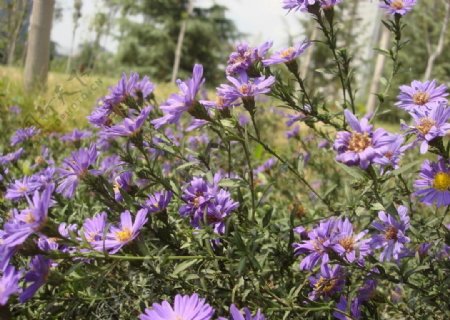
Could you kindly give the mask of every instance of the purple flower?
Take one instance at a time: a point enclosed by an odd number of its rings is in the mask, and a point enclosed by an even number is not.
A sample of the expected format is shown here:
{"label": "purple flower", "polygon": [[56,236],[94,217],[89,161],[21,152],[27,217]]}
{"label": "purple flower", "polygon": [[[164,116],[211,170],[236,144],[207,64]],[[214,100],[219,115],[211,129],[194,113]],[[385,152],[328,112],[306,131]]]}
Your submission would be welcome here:
{"label": "purple flower", "polygon": [[61,179],[56,191],[64,196],[64,197],[69,198],[73,197],[80,180],[87,176],[89,174],[96,175],[100,173],[98,170],[94,170],[89,168],[96,162],[98,154],[96,148],[97,147],[93,144],[88,148],[83,148],[71,153],[71,157],[67,158],[63,160],[63,168],[59,168],[58,172],[59,171]]}
{"label": "purple flower", "polygon": [[260,94],[264,94],[270,92],[270,88],[275,82],[275,77],[271,76],[267,77],[267,78],[263,76],[258,78],[253,79],[249,79],[246,74],[241,74],[239,79],[228,76],[227,78],[233,85],[223,84],[217,89],[218,93],[226,99],[229,99],[230,101],[234,101],[240,98],[244,99],[254,97]]}
{"label": "purple flower", "polygon": [[[217,194],[214,199],[209,202],[205,218],[198,216],[196,218],[202,218],[202,220],[206,220],[206,223],[213,226],[215,233],[220,234],[225,234],[225,218],[238,208],[239,204],[238,202],[233,201],[229,192],[225,190],[221,189]],[[194,218],[193,223],[194,227],[198,227],[196,219]]]}
{"label": "purple flower", "polygon": [[305,40],[292,47],[287,48],[277,52],[267,59],[263,60],[262,62],[264,66],[268,66],[276,64],[287,63],[288,63],[294,60],[302,54],[311,44],[311,42]]}
{"label": "purple flower", "polygon": [[398,14],[402,16],[411,11],[416,4],[416,0],[386,0],[380,4],[380,8],[382,8],[386,10],[386,12],[392,15]]}
{"label": "purple flower", "polygon": [[18,150],[4,155],[0,155],[0,165],[2,165],[4,166],[10,163],[15,162],[21,157],[24,151],[24,149],[23,148],[19,148]]}
{"label": "purple flower", "polygon": [[160,107],[164,114],[163,117],[153,120],[152,123],[157,129],[164,125],[177,123],[184,112],[193,112],[198,101],[196,99],[197,94],[201,86],[204,82],[203,73],[203,66],[199,64],[196,64],[193,69],[193,77],[185,81],[177,80],[177,84],[180,90],[179,94],[172,94],[166,102],[162,105]]}
{"label": "purple flower", "polygon": [[154,213],[162,211],[166,209],[172,198],[173,194],[172,192],[168,191],[159,191],[149,196],[145,204],[145,208],[147,208],[149,213]]}
{"label": "purple flower", "polygon": [[21,273],[12,266],[8,266],[4,271],[2,276],[0,279],[0,305],[4,306],[8,303],[9,297],[20,292],[19,281],[21,277]]}
{"label": "purple flower", "polygon": [[0,270],[4,272],[6,268],[7,268],[11,259],[14,255],[17,250],[16,247],[11,247],[7,246],[4,242],[8,235],[5,231],[0,229]]}
{"label": "purple flower", "polygon": [[[360,303],[359,299],[357,298],[352,300],[350,304],[350,312],[347,311],[348,301],[346,297],[342,295],[339,301],[336,305],[337,310],[333,312],[333,316],[337,319],[342,320],[358,320],[361,318]],[[352,318],[348,318],[344,313],[350,314]],[[338,312],[341,311],[343,312]]]}
{"label": "purple flower", "polygon": [[27,199],[29,203],[29,207],[23,210],[19,214],[16,210],[13,216],[4,226],[5,231],[7,235],[2,242],[9,247],[13,247],[22,244],[32,234],[40,231],[47,221],[48,209],[51,203],[51,196],[55,187],[51,183],[41,194],[37,191],[35,192],[32,200]]}
{"label": "purple flower", "polygon": [[359,121],[347,108],[344,112],[347,121],[353,131],[349,132],[345,131],[341,131],[336,134],[336,139],[334,143],[334,148],[337,153],[336,160],[349,166],[359,165],[363,169],[367,169],[370,164],[378,157],[380,157],[381,148],[386,145],[392,143],[396,136],[391,135],[381,128],[377,129],[373,132],[373,127],[369,123],[367,118],[363,118]]}
{"label": "purple flower", "polygon": [[302,259],[300,265],[300,270],[312,270],[319,262],[322,265],[328,263],[329,259],[329,255],[328,255],[331,244],[331,238],[334,234],[335,220],[331,218],[323,221],[317,227],[308,232],[308,236],[309,240],[305,240],[300,243],[293,243],[294,255],[307,254],[307,256]]}
{"label": "purple flower", "polygon": [[284,9],[298,11],[306,11],[308,6],[310,5],[314,5],[316,2],[316,0],[282,0],[282,8]]}
{"label": "purple flower", "polygon": [[79,236],[83,239],[85,239],[88,243],[92,244],[97,241],[101,241],[104,235],[107,222],[107,216],[106,212],[102,212],[95,215],[94,217],[86,219],[83,224],[82,228],[79,232]]}
{"label": "purple flower", "polygon": [[146,106],[148,107],[143,108],[138,116],[132,119],[130,118],[125,118],[122,123],[113,126],[105,129],[100,133],[108,138],[117,137],[134,137],[138,135],[146,119],[147,119],[152,108],[151,106]]}
{"label": "purple flower", "polygon": [[436,163],[426,160],[423,163],[419,175],[419,179],[415,181],[414,186],[416,191],[415,194],[420,197],[420,201],[428,205],[432,205],[434,202],[439,207],[450,205],[450,169],[447,162],[444,158],[440,158]]}
{"label": "purple flower", "polygon": [[407,133],[413,133],[417,135],[417,141],[422,141],[420,148],[420,152],[423,154],[428,151],[429,143],[435,139],[439,137],[445,136],[450,129],[450,124],[446,123],[450,116],[450,108],[447,108],[443,103],[430,111],[425,110],[421,112],[412,113],[411,115],[414,119],[415,125],[409,127],[403,126],[403,129],[407,129]]}
{"label": "purple flower", "polygon": [[370,239],[362,239],[368,232],[368,230],[365,230],[355,235],[353,231],[353,226],[348,218],[337,220],[335,226],[335,234],[331,241],[332,243],[331,247],[335,252],[344,257],[348,262],[352,263],[356,261],[359,263],[363,263],[365,257],[371,253],[370,243]]}
{"label": "purple flower", "polygon": [[33,126],[31,127],[23,128],[17,130],[10,140],[11,144],[11,146],[14,146],[32,138],[40,133],[40,130]]}
{"label": "purple flower", "polygon": [[273,157],[271,157],[261,165],[257,167],[254,171],[254,173],[255,175],[268,171],[276,165],[277,161],[277,159]]}
{"label": "purple flower", "polygon": [[115,198],[116,201],[121,202],[123,199],[123,195],[122,197],[121,191],[126,192],[130,191],[131,187],[132,179],[132,172],[127,171],[122,173],[119,176],[114,179],[113,189]]}
{"label": "purple flower", "polygon": [[397,210],[400,218],[400,220],[395,219],[394,217],[383,211],[378,212],[379,221],[372,222],[372,226],[382,233],[372,236],[371,245],[374,249],[383,248],[383,250],[380,256],[380,261],[389,261],[393,259],[398,260],[401,253],[405,247],[405,243],[408,243],[410,240],[405,234],[410,225],[410,220],[408,214],[408,209],[404,206],[399,206]]}
{"label": "purple flower", "polygon": [[200,103],[207,108],[210,109],[225,110],[236,106],[240,104],[238,103],[237,103],[220,95],[221,94],[217,94],[216,98],[214,101],[204,100],[200,100]]}
{"label": "purple flower", "polygon": [[111,254],[117,253],[123,246],[133,241],[139,234],[143,226],[147,221],[147,209],[142,209],[137,212],[136,217],[134,223],[133,223],[131,215],[128,210],[121,213],[120,220],[120,224],[116,226],[112,226],[110,230],[106,235],[106,239],[93,242],[95,249],[100,251],[107,250]]}
{"label": "purple flower", "polygon": [[340,292],[345,284],[345,276],[342,267],[338,265],[331,266],[327,263],[321,265],[320,274],[318,275],[309,277],[310,284],[314,290],[308,295],[309,299],[316,300],[321,297],[326,299],[331,297],[334,293]]}
{"label": "purple flower", "polygon": [[81,140],[86,139],[92,136],[92,132],[85,130],[81,130],[75,129],[70,133],[66,134],[61,137],[61,141],[67,141],[76,142]]}
{"label": "purple flower", "polygon": [[407,149],[411,147],[411,143],[405,146],[401,145],[404,143],[404,137],[401,135],[397,135],[395,139],[392,143],[386,145],[380,148],[378,152],[379,156],[374,159],[374,163],[378,164],[383,167],[391,167],[395,169],[399,168],[399,162],[404,153]]}
{"label": "purple flower", "polygon": [[430,111],[439,105],[448,103],[446,97],[448,96],[447,87],[444,85],[437,86],[436,80],[423,82],[414,80],[410,86],[404,85],[400,86],[400,93],[397,98],[399,101],[395,105],[409,112],[425,111],[426,110]]}
{"label": "purple flower", "polygon": [[231,53],[228,60],[226,70],[226,74],[230,75],[246,73],[254,63],[263,58],[272,45],[272,42],[266,42],[256,48],[252,48],[246,43],[242,43],[236,46],[236,51]]}
{"label": "purple flower", "polygon": [[152,309],[146,309],[144,313],[139,316],[139,320],[162,320],[175,319],[198,320],[211,320],[214,314],[214,309],[196,294],[192,294],[191,296],[185,295],[186,296],[176,295],[173,307],[165,300],[161,304],[153,302]]}
{"label": "purple flower", "polygon": [[195,217],[198,216],[203,216],[202,212],[211,198],[213,198],[218,189],[210,185],[201,177],[193,177],[192,181],[189,184],[183,191],[182,199],[187,203],[180,207],[179,212],[182,217],[186,217],[191,216]]}
{"label": "purple flower", "polygon": [[[244,308],[243,310],[244,312],[244,316],[241,312],[233,303],[230,307],[230,313],[232,317],[233,318],[229,320],[265,320],[265,316],[258,310],[256,314],[253,316],[248,308]],[[224,318],[223,318],[219,318],[219,320],[228,320]]]}
{"label": "purple flower", "polygon": [[30,264],[30,271],[24,276],[25,282],[32,282],[32,284],[27,287],[22,293],[19,298],[20,302],[22,303],[30,299],[36,293],[38,289],[46,283],[52,262],[48,259],[42,255],[37,255],[32,258]]}
{"label": "purple flower", "polygon": [[11,106],[9,108],[9,112],[17,115],[21,113],[21,111],[22,111],[20,107],[16,105]]}
{"label": "purple flower", "polygon": [[299,137],[300,133],[300,126],[296,125],[292,128],[292,129],[285,132],[285,135],[287,139],[291,139],[294,138]]}
{"label": "purple flower", "polygon": [[23,180],[15,180],[14,183],[9,186],[6,193],[5,198],[11,200],[18,200],[28,195],[32,194],[41,187],[41,184],[33,179],[32,177],[25,177],[21,179]]}

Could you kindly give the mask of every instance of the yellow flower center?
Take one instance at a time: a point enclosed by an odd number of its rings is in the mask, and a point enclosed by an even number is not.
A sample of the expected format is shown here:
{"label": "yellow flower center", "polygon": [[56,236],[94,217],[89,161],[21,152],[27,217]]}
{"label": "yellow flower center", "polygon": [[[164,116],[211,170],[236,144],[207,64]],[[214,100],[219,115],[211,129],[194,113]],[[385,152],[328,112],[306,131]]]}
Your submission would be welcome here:
{"label": "yellow flower center", "polygon": [[21,186],[17,189],[21,192],[27,192],[28,191],[28,187],[24,185],[22,186]]}
{"label": "yellow flower center", "polygon": [[430,95],[426,92],[418,92],[414,94],[412,98],[414,103],[417,105],[423,106],[424,105],[429,101]]}
{"label": "yellow flower center", "polygon": [[37,165],[41,165],[46,163],[46,162],[43,156],[38,156],[35,158],[35,162]]}
{"label": "yellow flower center", "polygon": [[132,231],[128,228],[124,228],[120,231],[116,232],[116,239],[121,242],[126,242],[130,240],[132,235]]}
{"label": "yellow flower center", "polygon": [[338,279],[334,278],[328,278],[320,277],[319,279],[314,286],[315,291],[317,291],[326,294],[330,293],[336,285],[338,281]]}
{"label": "yellow flower center", "polygon": [[345,237],[339,240],[339,244],[348,252],[353,250],[354,248],[354,241],[353,237],[349,236],[347,237]]}
{"label": "yellow flower center", "polygon": [[224,105],[224,101],[223,97],[218,96],[217,95],[216,100],[215,102],[217,107],[223,107]]}
{"label": "yellow flower center", "polygon": [[368,135],[368,133],[363,133],[353,132],[349,142],[348,150],[356,152],[361,152],[371,145],[371,139]]}
{"label": "yellow flower center", "polygon": [[391,226],[390,227],[389,226],[385,232],[385,236],[386,240],[397,240],[397,235],[398,231],[395,227]]}
{"label": "yellow flower center", "polygon": [[248,84],[243,84],[239,89],[239,90],[242,94],[247,95],[250,91],[250,86],[246,85]]}
{"label": "yellow flower center", "polygon": [[282,58],[286,58],[290,56],[294,53],[295,49],[292,47],[290,47],[286,49],[281,52],[280,55]]}
{"label": "yellow flower center", "polygon": [[185,320],[181,317],[183,316],[177,315],[175,315],[173,319],[174,320]]}
{"label": "yellow flower center", "polygon": [[115,193],[119,193],[120,191],[120,186],[118,182],[115,182],[113,185],[113,189]]}
{"label": "yellow flower center", "polygon": [[421,134],[426,135],[436,123],[434,120],[427,117],[425,117],[420,119],[419,125],[416,126],[417,129]]}
{"label": "yellow flower center", "polygon": [[35,219],[31,212],[29,212],[25,215],[24,220],[25,222],[30,224],[35,222]]}
{"label": "yellow flower center", "polygon": [[433,188],[438,190],[441,191],[445,191],[449,189],[450,187],[450,176],[448,173],[444,172],[438,172],[435,176],[433,182]]}
{"label": "yellow flower center", "polygon": [[390,5],[393,9],[398,10],[403,9],[404,5],[404,4],[403,0],[395,0],[393,1],[392,1]]}

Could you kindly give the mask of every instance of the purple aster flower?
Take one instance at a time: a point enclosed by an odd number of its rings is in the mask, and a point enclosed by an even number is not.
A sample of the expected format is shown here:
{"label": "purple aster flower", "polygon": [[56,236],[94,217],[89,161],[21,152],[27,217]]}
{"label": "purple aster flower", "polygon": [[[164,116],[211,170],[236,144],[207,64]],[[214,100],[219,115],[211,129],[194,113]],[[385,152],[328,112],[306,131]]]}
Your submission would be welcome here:
{"label": "purple aster flower", "polygon": [[225,234],[225,218],[238,208],[239,204],[238,202],[233,201],[229,192],[225,190],[221,189],[217,194],[214,199],[208,203],[208,207],[206,213],[206,217],[194,217],[193,224],[196,227],[198,227],[197,223],[196,218],[204,218],[206,223],[213,226],[215,233],[220,234]]}
{"label": "purple aster flower", "polygon": [[327,263],[321,265],[320,275],[313,276],[309,277],[310,284],[314,290],[307,296],[312,300],[316,300],[321,297],[328,299],[334,294],[338,292],[342,291],[343,287],[345,284],[345,276],[342,267],[338,265],[331,266]]}
{"label": "purple aster flower", "polygon": [[269,58],[262,61],[263,65],[266,66],[274,65],[275,64],[288,63],[294,60],[302,54],[311,44],[311,42],[305,40],[292,47],[287,48],[277,52],[271,56]]}
{"label": "purple aster flower", "polygon": [[438,86],[435,80],[431,81],[421,82],[414,79],[410,86],[404,85],[400,86],[400,93],[397,98],[399,101],[395,105],[409,112],[414,112],[427,110],[430,111],[439,105],[448,103],[446,98],[448,95],[446,85],[440,85]]}
{"label": "purple aster flower", "polygon": [[[248,308],[243,308],[244,314],[242,314],[240,310],[233,304],[230,307],[230,313],[232,317],[233,318],[229,320],[265,320],[265,316],[258,310],[256,314],[253,316]],[[228,320],[225,318],[219,318],[219,320]]]}
{"label": "purple aster flower", "polygon": [[429,143],[435,139],[439,137],[445,136],[450,129],[450,124],[446,123],[450,116],[450,108],[447,108],[443,103],[430,111],[425,110],[421,112],[412,113],[411,115],[414,119],[415,125],[407,127],[403,125],[403,129],[407,129],[407,133],[413,133],[417,135],[417,141],[422,141],[420,148],[420,152],[423,154],[427,152],[429,147]]}
{"label": "purple aster flower", "polygon": [[330,142],[328,140],[324,139],[323,139],[319,141],[318,144],[318,148],[325,149],[325,148],[329,148],[330,146]]}
{"label": "purple aster flower", "polygon": [[113,155],[111,156],[105,157],[100,163],[99,169],[100,173],[107,176],[111,179],[112,179],[123,171],[123,168],[122,168],[125,164],[118,155]]}
{"label": "purple aster flower", "polygon": [[14,146],[28,140],[37,135],[40,133],[40,130],[33,126],[31,127],[23,128],[17,130],[10,140],[11,144],[11,146]]}
{"label": "purple aster flower", "polygon": [[37,245],[40,250],[48,252],[49,251],[58,251],[59,249],[58,239],[56,238],[50,238],[44,235],[41,235],[38,240]]}
{"label": "purple aster flower", "polygon": [[444,158],[440,158],[436,163],[426,160],[423,163],[419,175],[419,179],[415,181],[414,186],[416,191],[415,194],[420,197],[420,201],[428,205],[432,205],[434,202],[439,207],[450,205],[450,169],[447,162]]}
{"label": "purple aster flower", "polygon": [[9,186],[6,193],[5,198],[11,200],[18,200],[28,195],[32,194],[41,187],[41,184],[31,177],[25,177],[20,180],[15,180],[14,183]]}
{"label": "purple aster flower", "polygon": [[61,141],[68,141],[75,142],[86,139],[92,136],[92,132],[85,130],[81,130],[75,129],[70,133],[66,134],[61,137]]}
{"label": "purple aster flower", "polygon": [[287,139],[291,139],[294,138],[299,137],[300,133],[300,126],[296,125],[292,127],[292,129],[285,132],[285,135]]}
{"label": "purple aster flower", "polygon": [[321,263],[321,265],[327,264],[329,260],[329,251],[332,245],[331,238],[334,234],[335,230],[335,220],[331,218],[321,222],[317,227],[308,232],[308,236],[309,240],[305,240],[300,243],[293,243],[294,255],[307,254],[301,261],[300,266],[300,270],[312,270],[317,264]]}
{"label": "purple aster flower", "polygon": [[51,204],[51,196],[54,189],[54,185],[49,185],[41,194],[37,191],[35,192],[32,200],[27,199],[29,203],[29,207],[23,210],[19,213],[15,211],[12,218],[3,226],[7,235],[2,242],[9,247],[13,247],[22,244],[31,235],[40,231],[47,221],[48,209]]}
{"label": "purple aster flower", "polygon": [[110,116],[112,112],[108,107],[102,104],[93,110],[93,111],[87,118],[90,123],[95,126],[100,127],[110,126],[111,125],[111,121]]}
{"label": "purple aster flower", "polygon": [[154,213],[162,211],[166,209],[170,202],[172,198],[173,194],[172,192],[163,190],[165,191],[160,191],[153,194],[149,196],[144,206],[147,208],[149,213]]}
{"label": "purple aster flower", "polygon": [[241,98],[245,101],[245,99],[252,98],[260,94],[264,94],[270,92],[270,88],[275,82],[275,77],[271,76],[267,77],[267,78],[263,76],[255,79],[251,79],[245,74],[241,74],[239,79],[228,76],[227,78],[233,85],[223,84],[217,89],[218,93],[226,99],[233,101],[238,100],[236,99]]}
{"label": "purple aster flower", "polygon": [[155,86],[150,80],[148,76],[144,76],[141,80],[136,82],[134,89],[132,93],[135,98],[142,99],[146,99],[151,96],[154,91],[155,87]]}
{"label": "purple aster flower", "polygon": [[183,191],[182,199],[187,203],[180,207],[179,212],[182,217],[195,216],[203,216],[203,212],[209,200],[215,196],[217,189],[210,186],[203,178],[199,177],[193,177],[192,181],[189,184]]}
{"label": "purple aster flower", "polygon": [[201,298],[196,294],[192,294],[191,296],[185,295],[186,296],[178,295],[175,296],[173,307],[165,300],[161,304],[153,302],[152,309],[146,309],[144,313],[139,316],[139,320],[166,320],[170,319],[203,320],[209,320],[213,317],[215,310]]}
{"label": "purple aster flower", "polygon": [[[360,307],[361,306],[360,302],[358,298],[352,300],[350,304],[350,312],[348,312],[348,301],[346,297],[342,295],[339,301],[336,305],[337,310],[333,312],[333,316],[337,319],[342,320],[358,320],[361,318],[361,314]],[[350,314],[351,318],[347,317],[344,313]],[[343,312],[336,311],[339,310]]]}
{"label": "purple aster flower", "polygon": [[404,153],[407,149],[411,147],[411,144],[403,146],[404,141],[404,137],[398,134],[393,142],[384,146],[379,149],[379,157],[374,159],[374,163],[381,165],[383,167],[391,167],[395,169],[399,168],[399,162]]}
{"label": "purple aster flower", "polygon": [[217,94],[216,98],[214,101],[204,100],[200,100],[200,103],[208,109],[210,109],[225,110],[239,105],[239,103],[237,103],[220,95],[221,94]]}
{"label": "purple aster flower", "polygon": [[256,48],[252,48],[246,43],[241,43],[236,46],[236,51],[231,53],[228,60],[226,70],[226,75],[232,75],[236,74],[239,75],[243,73],[247,73],[254,63],[263,58],[268,51],[272,45],[272,42],[266,42]]}
{"label": "purple aster flower", "polygon": [[8,303],[9,297],[12,295],[18,294],[20,292],[19,283],[21,277],[21,273],[12,266],[8,266],[4,271],[2,276],[0,279],[0,305],[4,306]]}
{"label": "purple aster flower", "polygon": [[124,190],[121,192],[128,192],[131,190],[132,176],[132,172],[127,171],[122,173],[119,176],[114,179],[113,189],[115,198],[115,200],[119,202],[123,201],[123,197],[120,190]]}
{"label": "purple aster flower", "polygon": [[21,111],[22,111],[20,107],[16,105],[11,106],[9,108],[9,112],[10,112],[17,115],[21,113]]}
{"label": "purple aster flower", "polygon": [[336,139],[334,143],[334,148],[337,153],[336,160],[349,166],[359,165],[363,169],[367,169],[370,164],[378,157],[380,157],[381,148],[386,145],[390,144],[395,138],[395,136],[391,135],[381,128],[379,128],[374,131],[367,118],[363,118],[359,121],[347,108],[344,112],[347,121],[353,131],[349,132],[345,131],[341,131],[336,134]]}
{"label": "purple aster flower", "polygon": [[282,8],[291,11],[291,10],[298,11],[306,11],[308,6],[310,5],[314,5],[316,2],[316,0],[282,0]]}
{"label": "purple aster flower", "polygon": [[67,238],[71,238],[71,234],[75,233],[78,229],[78,226],[75,224],[68,224],[64,222],[62,223],[60,223],[58,227],[58,232],[62,237]]}
{"label": "purple aster flower", "polygon": [[239,113],[238,121],[240,126],[246,126],[249,122],[250,124],[250,119],[247,114],[243,113],[241,113],[240,115]]}
{"label": "purple aster flower", "polygon": [[64,197],[69,198],[73,197],[80,180],[81,180],[89,174],[96,175],[101,172],[98,170],[89,169],[93,165],[94,165],[97,159],[98,153],[94,144],[93,144],[88,148],[83,148],[73,152],[70,157],[63,160],[63,168],[59,168],[59,171],[61,179],[56,191],[64,196]]}
{"label": "purple aster flower", "polygon": [[0,165],[2,165],[4,166],[11,163],[15,162],[21,157],[24,152],[24,150],[23,148],[19,148],[19,149],[15,151],[4,155],[0,155]]}
{"label": "purple aster flower", "polygon": [[28,300],[35,295],[39,288],[43,286],[46,283],[52,262],[48,259],[42,255],[37,255],[32,258],[30,264],[30,271],[26,273],[24,278],[26,283],[31,282],[32,284],[25,288],[19,298],[20,302],[22,303]]}
{"label": "purple aster flower", "polygon": [[386,0],[380,4],[380,8],[385,9],[387,13],[388,13],[392,15],[398,14],[402,16],[411,11],[416,4],[416,0]]}
{"label": "purple aster flower", "polygon": [[7,246],[4,242],[8,235],[5,231],[0,229],[0,270],[4,272],[5,270],[8,266],[12,257],[13,257],[17,250],[16,247],[11,247]]}
{"label": "purple aster flower", "polygon": [[277,161],[277,159],[273,157],[271,157],[261,165],[257,167],[254,171],[254,173],[255,175],[268,171],[276,165]]}
{"label": "purple aster flower", "polygon": [[408,214],[408,209],[404,206],[399,206],[397,210],[400,218],[400,220],[395,219],[394,217],[383,211],[378,212],[379,221],[372,222],[372,226],[382,233],[372,236],[371,245],[374,249],[383,248],[383,250],[380,256],[380,260],[383,261],[398,260],[401,253],[405,247],[405,243],[408,243],[410,240],[405,234],[410,225],[410,220]]}
{"label": "purple aster flower", "polygon": [[142,209],[137,212],[136,217],[134,223],[133,223],[131,215],[128,210],[121,213],[120,224],[116,226],[111,226],[110,231],[106,235],[106,239],[93,242],[95,249],[100,251],[107,250],[110,254],[114,254],[118,252],[123,246],[133,241],[139,234],[143,226],[147,221],[147,209]]}
{"label": "purple aster flower", "polygon": [[353,262],[364,263],[364,257],[371,253],[370,240],[362,238],[368,233],[368,230],[365,230],[355,235],[353,231],[353,224],[346,218],[337,220],[335,226],[335,234],[331,241],[331,247],[336,253],[345,258],[348,262],[353,263]]}
{"label": "purple aster flower", "polygon": [[78,233],[81,238],[86,240],[88,243],[92,244],[103,239],[107,222],[107,216],[106,212],[102,212],[97,214],[91,218],[87,218],[84,222],[82,228]]}
{"label": "purple aster flower", "polygon": [[148,107],[143,108],[138,116],[132,119],[130,118],[125,118],[122,123],[113,126],[105,129],[100,133],[108,138],[117,137],[134,137],[138,135],[146,119],[147,119],[152,108],[151,106],[146,106]]}
{"label": "purple aster flower", "polygon": [[172,94],[169,98],[160,108],[164,113],[163,117],[153,120],[152,123],[157,129],[164,125],[177,123],[184,112],[188,112],[192,114],[195,110],[198,103],[196,96],[205,80],[203,77],[203,66],[199,64],[196,64],[193,69],[193,77],[185,81],[177,80],[177,84],[180,90],[179,94]]}

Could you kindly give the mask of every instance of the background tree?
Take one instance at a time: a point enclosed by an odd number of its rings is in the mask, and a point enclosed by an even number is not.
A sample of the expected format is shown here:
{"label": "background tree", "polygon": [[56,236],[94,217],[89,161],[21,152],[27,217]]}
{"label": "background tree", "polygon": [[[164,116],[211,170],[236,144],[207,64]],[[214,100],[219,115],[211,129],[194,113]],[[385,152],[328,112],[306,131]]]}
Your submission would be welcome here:
{"label": "background tree", "polygon": [[76,36],[76,32],[79,26],[79,21],[82,15],[82,4],[83,6],[82,0],[74,0],[74,11],[72,16],[73,22],[72,36],[71,49],[70,53],[67,60],[66,73],[70,72],[71,64],[73,53],[75,37]]}

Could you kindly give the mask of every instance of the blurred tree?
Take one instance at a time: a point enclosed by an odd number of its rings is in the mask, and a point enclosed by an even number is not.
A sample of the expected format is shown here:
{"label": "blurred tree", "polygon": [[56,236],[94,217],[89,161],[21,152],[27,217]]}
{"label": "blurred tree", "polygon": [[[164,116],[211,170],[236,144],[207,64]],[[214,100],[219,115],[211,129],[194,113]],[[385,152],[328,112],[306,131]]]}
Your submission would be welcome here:
{"label": "blurred tree", "polygon": [[[181,28],[186,19],[189,1],[185,0],[140,0],[136,1],[124,0],[114,0],[114,4],[121,6],[121,31],[119,57],[120,62],[127,66],[148,74],[160,81],[169,81],[173,70],[176,50]],[[188,22],[185,27],[185,35],[180,48],[179,71],[180,75],[184,76],[192,71],[193,64],[198,62],[203,64],[206,76],[214,83],[224,76],[218,70],[224,66],[231,47],[231,41],[238,37],[238,33],[233,22],[225,17],[226,7],[215,4],[207,8],[194,6]]]}
{"label": "blurred tree", "polygon": [[24,80],[25,90],[30,91],[35,88],[41,87],[45,87],[47,80],[49,60],[50,58],[50,38],[55,2],[54,0],[34,0],[32,10],[30,21],[30,29],[28,39],[27,53],[25,67],[25,72]]}
{"label": "blurred tree", "polygon": [[77,29],[78,29],[79,25],[79,21],[82,15],[82,4],[83,6],[82,0],[74,0],[74,11],[72,16],[73,22],[72,37],[71,46],[71,50],[67,60],[66,73],[69,73],[71,68],[71,63],[73,54],[74,44]]}

